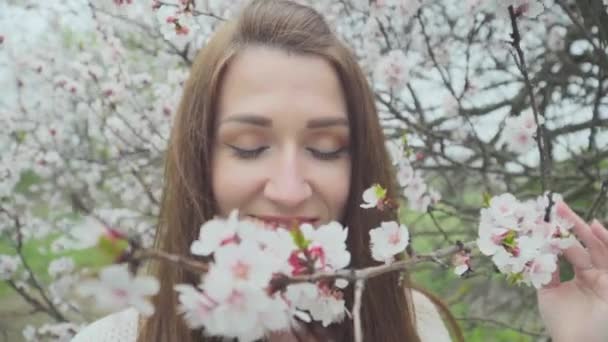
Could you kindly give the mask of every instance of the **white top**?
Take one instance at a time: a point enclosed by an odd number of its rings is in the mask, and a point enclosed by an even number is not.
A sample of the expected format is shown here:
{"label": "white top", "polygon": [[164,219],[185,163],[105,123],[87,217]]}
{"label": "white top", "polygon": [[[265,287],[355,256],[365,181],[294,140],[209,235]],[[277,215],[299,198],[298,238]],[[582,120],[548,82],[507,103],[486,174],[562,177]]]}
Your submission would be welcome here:
{"label": "white top", "polygon": [[[77,334],[72,340],[72,342],[135,342],[137,337],[138,319],[138,312],[134,309],[130,308],[120,312],[109,315],[92,323]],[[439,313],[434,304],[425,296],[417,291],[412,291],[413,303],[415,308],[416,322],[419,336],[422,342],[452,342],[447,329],[441,318]]]}

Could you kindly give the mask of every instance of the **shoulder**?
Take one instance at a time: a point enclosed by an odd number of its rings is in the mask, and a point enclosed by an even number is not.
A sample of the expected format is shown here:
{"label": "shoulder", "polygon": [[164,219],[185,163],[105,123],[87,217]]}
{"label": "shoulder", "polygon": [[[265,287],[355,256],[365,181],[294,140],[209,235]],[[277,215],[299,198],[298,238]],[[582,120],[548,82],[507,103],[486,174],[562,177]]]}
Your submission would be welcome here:
{"label": "shoulder", "polygon": [[106,316],[90,324],[83,329],[73,338],[71,342],[135,342],[137,337],[138,319],[138,314],[136,310],[130,307],[129,309]]}
{"label": "shoulder", "polygon": [[451,342],[452,340],[445,324],[435,304],[425,295],[421,292],[414,289],[411,292],[414,309],[418,333],[422,342]]}

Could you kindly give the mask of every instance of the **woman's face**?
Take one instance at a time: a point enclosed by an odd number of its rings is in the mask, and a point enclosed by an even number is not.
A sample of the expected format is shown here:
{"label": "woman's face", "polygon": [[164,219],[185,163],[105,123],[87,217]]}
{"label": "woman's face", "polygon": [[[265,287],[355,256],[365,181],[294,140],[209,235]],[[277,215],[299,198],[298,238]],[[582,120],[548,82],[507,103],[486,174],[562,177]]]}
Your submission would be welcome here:
{"label": "woman's face", "polygon": [[282,50],[260,47],[250,47],[237,55],[230,63],[223,78],[218,99],[218,116],[213,150],[212,169],[213,190],[221,215],[225,216],[233,209],[238,209],[241,217],[254,216],[269,223],[287,225],[295,218],[300,222],[309,221],[316,225],[334,220],[341,220],[349,193],[351,162],[348,148],[350,139],[346,101],[337,75],[330,63],[321,57],[310,55],[289,54]]}

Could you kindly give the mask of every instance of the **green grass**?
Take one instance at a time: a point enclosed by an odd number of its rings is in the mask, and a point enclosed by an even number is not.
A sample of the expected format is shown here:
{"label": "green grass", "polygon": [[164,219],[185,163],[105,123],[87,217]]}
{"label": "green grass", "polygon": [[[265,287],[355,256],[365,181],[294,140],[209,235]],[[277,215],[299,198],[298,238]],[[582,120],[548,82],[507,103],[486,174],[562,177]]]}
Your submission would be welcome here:
{"label": "green grass", "polygon": [[[47,271],[49,263],[59,257],[72,257],[75,263],[77,268],[86,268],[97,269],[104,265],[110,264],[112,260],[99,249],[95,248],[80,250],[66,251],[58,253],[53,253],[50,248],[53,241],[61,235],[57,234],[51,234],[46,237],[41,239],[31,239],[25,242],[22,247],[22,253],[27,263],[30,267],[39,281],[46,285],[51,279]],[[35,184],[39,184],[43,181],[36,173],[31,170],[27,170],[21,173],[20,181],[15,186],[14,191],[26,196],[32,196],[29,192],[29,187]],[[16,255],[16,242],[0,236],[0,254]],[[46,203],[42,202],[37,202],[32,199],[35,205],[33,205],[32,214],[44,220],[49,217],[49,209]],[[0,282],[0,300],[5,296],[13,294],[13,290],[4,282]],[[69,212],[61,215],[55,214],[56,218],[67,218],[76,220],[80,218],[79,214]]]}
{"label": "green grass", "polygon": [[[55,259],[62,256],[72,257],[77,267],[96,269],[104,265],[111,263],[111,259],[99,249],[95,248],[73,251],[67,251],[59,253],[55,253],[51,252],[49,247],[57,235],[53,235],[44,239],[36,240],[30,240],[24,243],[22,250],[25,258],[28,264],[34,272],[37,278],[44,283],[48,283],[50,279],[47,271],[49,263]],[[5,254],[12,255],[16,254],[15,243],[5,239],[0,241],[0,254]],[[13,290],[4,282],[0,282],[0,301],[3,296],[11,294]]]}

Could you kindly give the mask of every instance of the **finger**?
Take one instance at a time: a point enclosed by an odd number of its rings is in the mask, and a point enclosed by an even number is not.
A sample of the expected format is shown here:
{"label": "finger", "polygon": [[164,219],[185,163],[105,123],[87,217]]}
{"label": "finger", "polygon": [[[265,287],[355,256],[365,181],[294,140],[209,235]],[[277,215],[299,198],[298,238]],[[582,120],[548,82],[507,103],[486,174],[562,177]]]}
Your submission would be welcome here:
{"label": "finger", "polygon": [[595,266],[601,269],[608,269],[608,231],[595,219],[590,226],[590,228],[597,239],[599,240],[602,247],[598,248],[595,250],[590,251],[593,262]]}
{"label": "finger", "polygon": [[591,229],[596,238],[604,243],[605,247],[608,248],[608,229],[605,228],[599,221],[595,220],[594,220],[590,226]]}
{"label": "finger", "polygon": [[589,253],[581,244],[578,240],[575,240],[574,244],[566,249],[565,249],[563,254],[566,260],[573,266],[575,273],[586,270],[590,269],[593,265],[591,257]]}
{"label": "finger", "polygon": [[556,210],[558,215],[566,219],[575,225],[573,229],[577,237],[581,240],[585,247],[589,249],[591,254],[592,254],[594,250],[602,249],[602,242],[598,239],[584,220],[582,219],[563,202],[561,201],[556,204]]}
{"label": "finger", "polygon": [[543,290],[549,290],[551,289],[559,286],[561,282],[560,279],[560,272],[559,265],[556,270],[552,273],[551,281],[547,284],[542,287]]}

